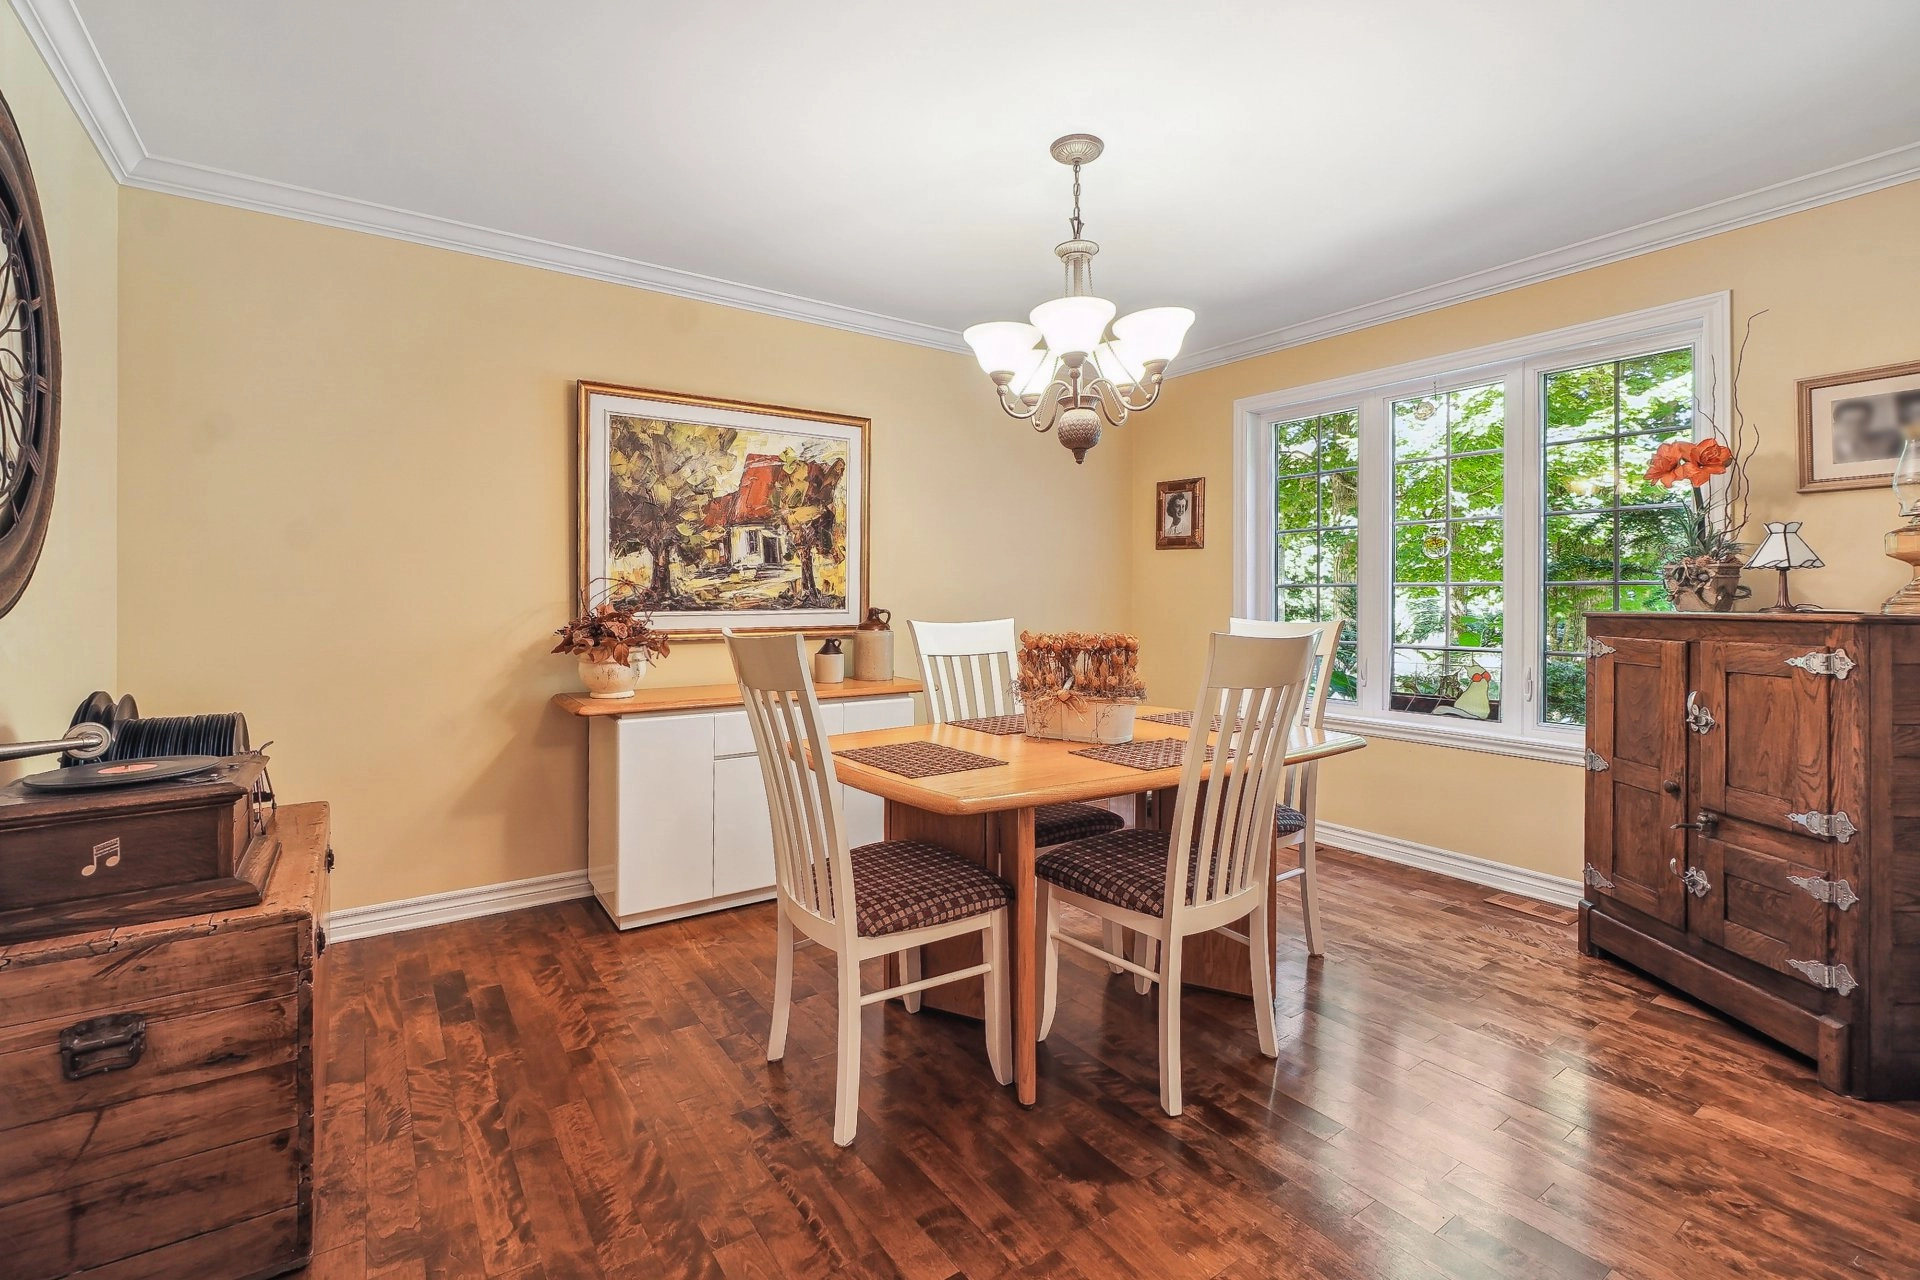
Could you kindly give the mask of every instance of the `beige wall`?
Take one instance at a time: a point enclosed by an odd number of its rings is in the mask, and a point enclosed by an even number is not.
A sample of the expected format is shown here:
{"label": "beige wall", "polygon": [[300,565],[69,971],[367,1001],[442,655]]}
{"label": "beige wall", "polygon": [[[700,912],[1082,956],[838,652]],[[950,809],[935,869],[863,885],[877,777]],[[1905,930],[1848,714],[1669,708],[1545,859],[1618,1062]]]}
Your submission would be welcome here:
{"label": "beige wall", "polygon": [[[1768,309],[1754,330],[1741,399],[1764,436],[1753,467],[1755,519],[1803,519],[1807,538],[1831,567],[1796,576],[1796,596],[1832,607],[1874,607],[1901,582],[1904,570],[1880,554],[1880,536],[1896,519],[1890,494],[1881,490],[1800,496],[1797,489],[1795,381],[1799,378],[1920,358],[1920,182],[1910,184],[1465,304],[1174,379],[1134,436],[1128,536],[1132,562],[1133,620],[1157,696],[1193,688],[1200,677],[1205,629],[1222,626],[1232,607],[1232,403],[1237,399],[1372,370],[1723,290],[1732,291],[1736,339],[1746,315]],[[1445,748],[1383,741],[1328,766],[1321,790],[1322,817],[1330,821],[1571,878],[1579,875],[1582,798],[1579,768]],[[1203,551],[1154,551],[1151,532],[1154,481],[1193,475],[1208,477],[1209,543]],[[1755,588],[1771,597],[1771,574]]]}
{"label": "beige wall", "polygon": [[[95,688],[113,689],[116,678],[115,416],[117,411],[117,195],[114,181],[11,9],[0,10],[0,85],[27,147],[47,225],[63,351],[62,435],[51,527],[35,576],[15,608],[0,621],[0,741],[57,736],[65,728],[78,701]],[[0,781],[50,765],[42,759],[0,766]]]}
{"label": "beige wall", "polygon": [[[1115,432],[1077,468],[1066,451],[1000,414],[970,358],[405,243],[128,189],[121,200],[121,678],[155,714],[243,709],[258,740],[274,739],[274,779],[286,799],[327,798],[336,805],[336,906],[354,906],[584,867],[584,727],[548,706],[550,694],[578,686],[570,660],[546,653],[573,591],[575,379],[586,378],[827,410],[872,418],[872,594],[898,618],[1015,615],[1024,625],[1117,627],[1126,621],[1127,564],[1116,557],[1129,475],[1128,432]],[[688,643],[651,678],[677,684],[731,679],[721,648]]]}

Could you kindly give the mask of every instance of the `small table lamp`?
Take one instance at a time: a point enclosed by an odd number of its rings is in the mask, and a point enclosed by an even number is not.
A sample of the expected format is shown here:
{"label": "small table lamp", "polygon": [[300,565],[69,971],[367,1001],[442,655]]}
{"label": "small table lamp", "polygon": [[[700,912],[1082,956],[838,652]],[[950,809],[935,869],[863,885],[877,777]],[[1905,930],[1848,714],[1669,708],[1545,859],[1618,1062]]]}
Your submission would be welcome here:
{"label": "small table lamp", "polygon": [[1791,599],[1788,581],[1788,573],[1794,569],[1824,567],[1824,563],[1800,535],[1801,522],[1766,522],[1767,536],[1746,564],[1749,569],[1776,569],[1779,573],[1778,597],[1775,603],[1760,612],[1818,612],[1818,606],[1797,604]]}

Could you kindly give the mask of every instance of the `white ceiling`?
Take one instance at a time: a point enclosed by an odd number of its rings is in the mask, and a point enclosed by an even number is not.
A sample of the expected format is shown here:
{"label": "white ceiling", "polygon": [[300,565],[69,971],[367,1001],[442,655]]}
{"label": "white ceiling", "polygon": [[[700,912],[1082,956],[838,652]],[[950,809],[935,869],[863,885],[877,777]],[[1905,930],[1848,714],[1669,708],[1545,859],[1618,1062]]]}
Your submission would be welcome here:
{"label": "white ceiling", "polygon": [[[1451,0],[1306,0],[904,3],[900,0],[695,2],[444,0],[14,0],[132,182],[325,218],[946,345],[967,323],[1016,316],[1058,291],[1070,176],[1045,153],[1056,134],[1091,130],[1109,145],[1085,176],[1086,234],[1102,243],[1094,283],[1122,307],[1182,303],[1199,311],[1188,351],[1221,356],[1335,326],[1326,316],[1390,314],[1920,174],[1920,4],[1913,0]],[[1842,166],[1841,172],[1740,201],[1732,199]]]}

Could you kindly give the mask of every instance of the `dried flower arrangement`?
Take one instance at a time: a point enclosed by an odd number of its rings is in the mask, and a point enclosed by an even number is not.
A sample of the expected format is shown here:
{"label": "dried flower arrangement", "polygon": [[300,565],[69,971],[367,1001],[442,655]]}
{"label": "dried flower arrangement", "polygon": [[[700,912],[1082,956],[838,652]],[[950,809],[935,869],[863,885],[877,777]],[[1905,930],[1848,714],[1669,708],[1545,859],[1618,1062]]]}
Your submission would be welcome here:
{"label": "dried flower arrangement", "polygon": [[1049,634],[1023,631],[1020,635],[1021,646],[1017,682],[1021,700],[1030,707],[1053,702],[1072,704],[1084,699],[1107,701],[1140,701],[1147,694],[1138,672],[1139,642],[1134,635],[1072,632]]}
{"label": "dried flower arrangement", "polygon": [[588,662],[628,664],[635,652],[641,653],[649,662],[665,658],[670,652],[669,636],[651,626],[651,614],[630,606],[618,606],[604,599],[555,631],[560,641],[551,652],[573,654]]}

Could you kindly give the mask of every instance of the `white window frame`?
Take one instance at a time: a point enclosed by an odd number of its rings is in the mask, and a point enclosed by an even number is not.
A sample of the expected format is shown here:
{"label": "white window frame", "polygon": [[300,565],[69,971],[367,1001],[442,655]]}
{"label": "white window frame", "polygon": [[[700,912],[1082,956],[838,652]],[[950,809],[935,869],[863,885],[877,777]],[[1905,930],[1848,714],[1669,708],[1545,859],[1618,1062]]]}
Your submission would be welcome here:
{"label": "white window frame", "polygon": [[[1584,731],[1542,723],[1541,613],[1544,596],[1544,500],[1542,378],[1548,372],[1684,346],[1693,347],[1697,439],[1711,435],[1711,422],[1727,423],[1731,395],[1730,294],[1722,292],[1432,358],[1238,400],[1234,406],[1234,611],[1237,616],[1271,619],[1274,609],[1273,424],[1325,413],[1357,409],[1359,440],[1359,536],[1357,612],[1359,699],[1328,703],[1327,724],[1377,736],[1573,764],[1584,759]],[[1486,724],[1391,710],[1391,565],[1392,537],[1390,405],[1395,400],[1497,382],[1505,382],[1505,571],[1508,611],[1503,629],[1502,721]]]}

